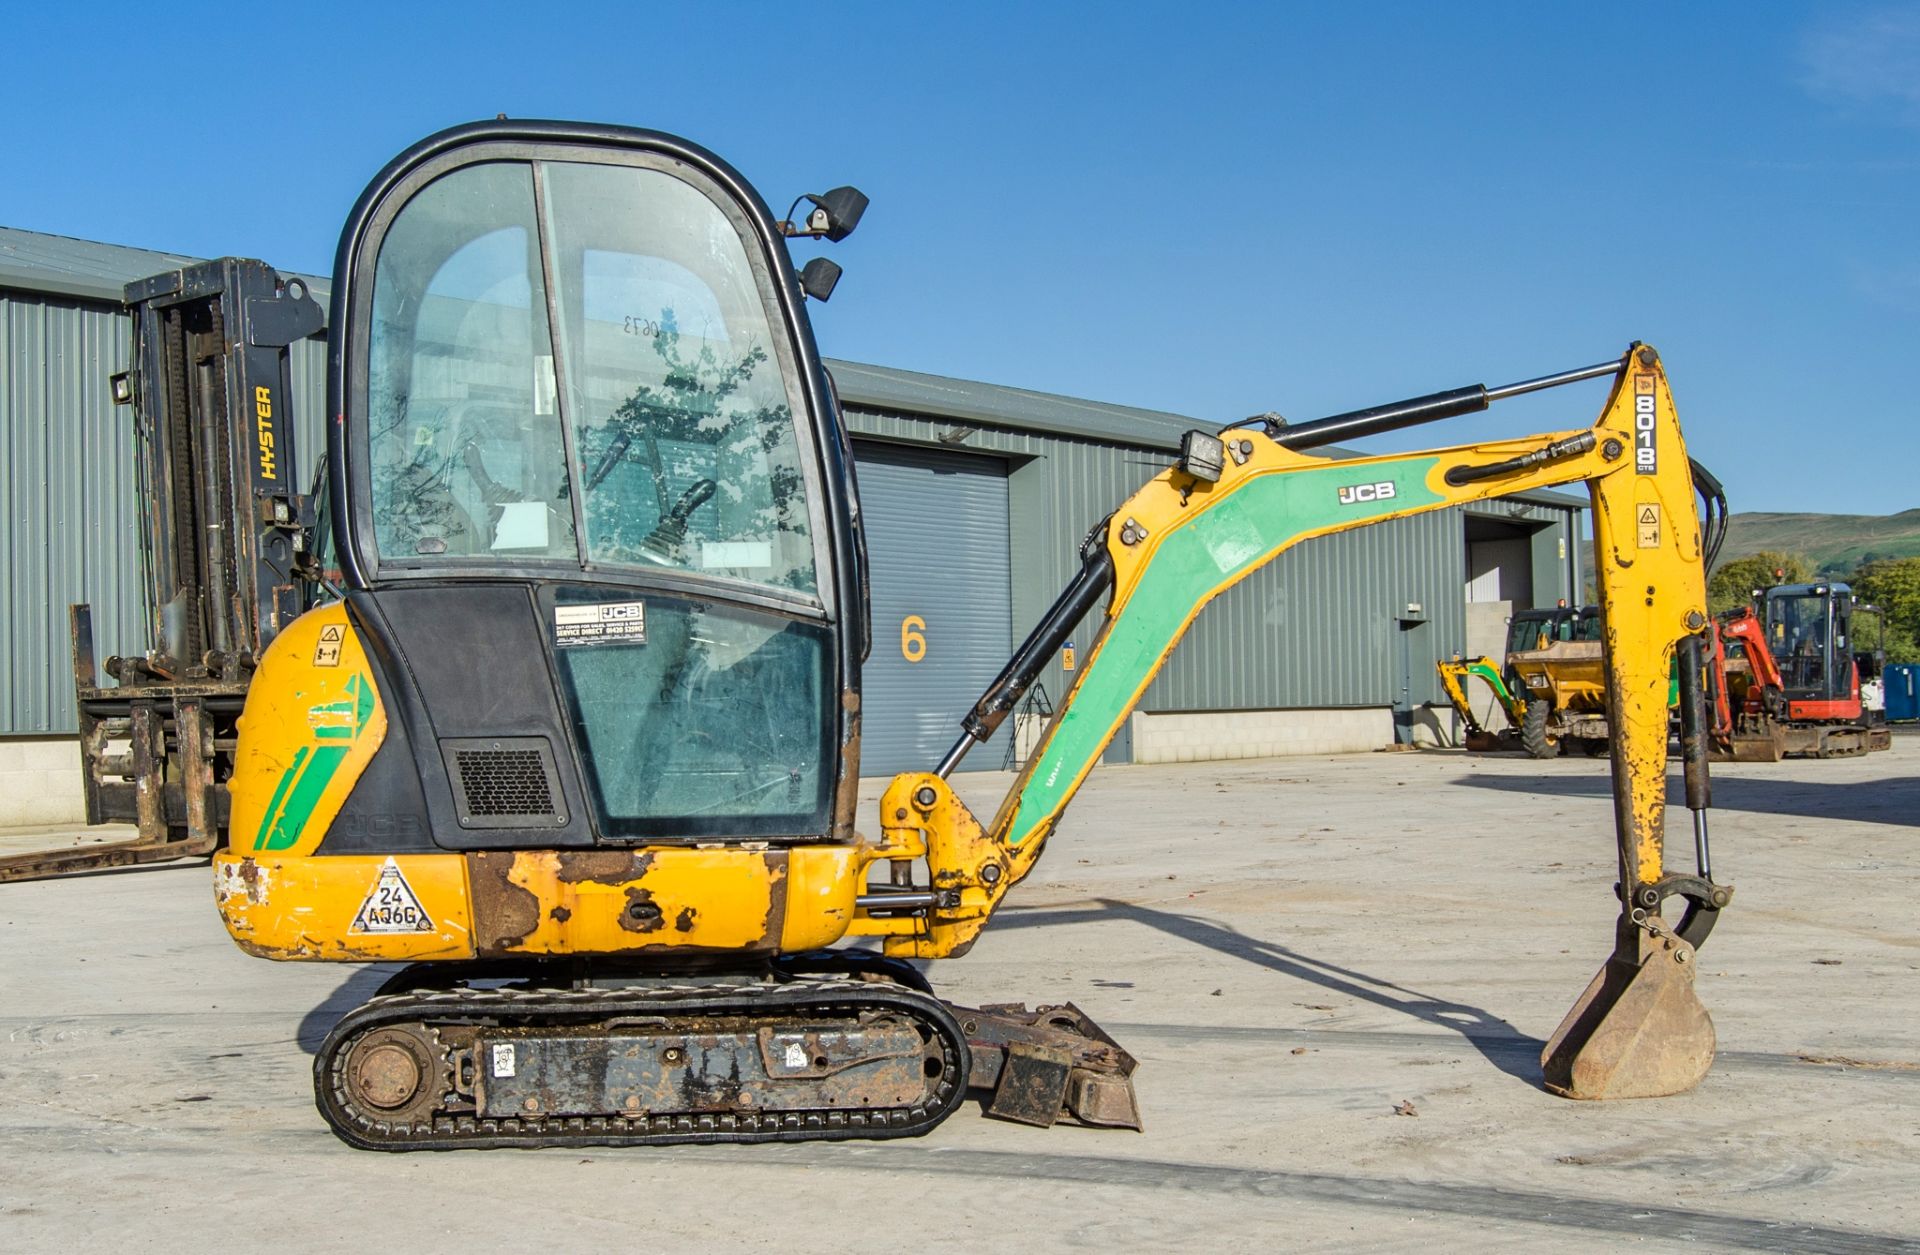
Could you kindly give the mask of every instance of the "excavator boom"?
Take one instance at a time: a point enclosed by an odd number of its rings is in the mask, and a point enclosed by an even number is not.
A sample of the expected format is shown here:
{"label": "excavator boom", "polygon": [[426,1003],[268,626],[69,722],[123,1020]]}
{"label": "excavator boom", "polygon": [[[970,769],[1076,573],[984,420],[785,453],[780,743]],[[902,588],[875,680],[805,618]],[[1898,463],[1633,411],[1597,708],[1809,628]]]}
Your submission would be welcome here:
{"label": "excavator boom", "polygon": [[[964,953],[1009,890],[1029,873],[1075,792],[1192,621],[1208,602],[1303,540],[1499,495],[1584,481],[1595,505],[1598,576],[1604,613],[1621,910],[1614,955],[1546,1051],[1547,1084],[1575,1098],[1681,1092],[1698,1081],[1713,1057],[1713,1028],[1691,991],[1691,956],[1731,891],[1711,882],[1707,858],[1706,722],[1701,657],[1706,618],[1701,531],[1694,506],[1695,484],[1659,356],[1640,344],[1617,362],[1549,378],[1550,384],[1613,373],[1615,386],[1592,429],[1427,452],[1332,460],[1301,451],[1325,433],[1362,434],[1451,414],[1472,389],[1293,429],[1270,423],[1224,431],[1217,461],[1191,439],[1180,463],[1157,476],[1119,508],[1087,549],[1081,574],[965,722],[966,734],[938,771],[897,777],[880,803],[890,857],[927,857],[934,900],[924,915],[859,921],[855,933],[881,933],[889,954],[926,960]],[[1112,589],[1102,630],[1042,741],[991,822],[981,823],[953,793],[944,776],[1017,700],[1023,666],[1051,651],[1050,640],[1104,584]],[[1688,786],[1699,864],[1693,876],[1669,875],[1664,854],[1669,672],[1677,653],[1687,729]],[[1689,907],[1678,927],[1664,922],[1659,905],[1677,894]]]}
{"label": "excavator boom", "polygon": [[1487,688],[1504,713],[1511,727],[1520,727],[1525,717],[1525,704],[1508,686],[1498,664],[1489,657],[1482,656],[1471,659],[1454,658],[1436,663],[1436,670],[1444,692],[1466,726],[1468,748],[1490,748],[1498,744],[1498,738],[1487,732],[1474,712],[1467,688],[1468,679],[1478,678]]}

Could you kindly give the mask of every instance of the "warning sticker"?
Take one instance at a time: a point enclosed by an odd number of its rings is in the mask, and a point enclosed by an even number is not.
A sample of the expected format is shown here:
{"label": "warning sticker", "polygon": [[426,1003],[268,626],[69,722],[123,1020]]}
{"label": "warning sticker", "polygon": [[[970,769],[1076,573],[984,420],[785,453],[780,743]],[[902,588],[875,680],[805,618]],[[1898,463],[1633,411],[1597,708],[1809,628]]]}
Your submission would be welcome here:
{"label": "warning sticker", "polygon": [[344,625],[332,624],[323,627],[313,657],[313,665],[317,667],[335,667],[339,666],[344,633]]}
{"label": "warning sticker", "polygon": [[517,1067],[516,1050],[514,1043],[496,1043],[491,1045],[490,1053],[491,1059],[491,1073],[496,1078],[511,1078],[515,1076]]}
{"label": "warning sticker", "polygon": [[382,866],[375,884],[361,905],[350,927],[350,933],[371,934],[417,933],[434,931],[434,924],[394,860],[390,856]]}
{"label": "warning sticker", "polygon": [[1661,508],[1656,504],[1647,503],[1636,507],[1637,547],[1641,549],[1658,549],[1661,545]]}
{"label": "warning sticker", "polygon": [[617,643],[646,643],[644,601],[620,601],[556,606],[554,612],[554,638],[556,646],[567,647]]}

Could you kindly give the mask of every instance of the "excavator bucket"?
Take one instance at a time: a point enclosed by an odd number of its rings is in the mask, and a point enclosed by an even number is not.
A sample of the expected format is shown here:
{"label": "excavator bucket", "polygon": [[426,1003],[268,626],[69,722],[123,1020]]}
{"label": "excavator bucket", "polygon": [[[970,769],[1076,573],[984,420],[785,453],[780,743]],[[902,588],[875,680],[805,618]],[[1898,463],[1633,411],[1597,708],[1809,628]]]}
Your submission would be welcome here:
{"label": "excavator bucket", "polygon": [[1704,1077],[1715,1055],[1716,1037],[1712,1021],[1694,991],[1694,947],[1655,918],[1638,926],[1637,958],[1622,958],[1618,952],[1605,963],[1547,1043],[1542,1058],[1545,1087],[1565,1097],[1586,1100],[1657,1097],[1688,1091]]}

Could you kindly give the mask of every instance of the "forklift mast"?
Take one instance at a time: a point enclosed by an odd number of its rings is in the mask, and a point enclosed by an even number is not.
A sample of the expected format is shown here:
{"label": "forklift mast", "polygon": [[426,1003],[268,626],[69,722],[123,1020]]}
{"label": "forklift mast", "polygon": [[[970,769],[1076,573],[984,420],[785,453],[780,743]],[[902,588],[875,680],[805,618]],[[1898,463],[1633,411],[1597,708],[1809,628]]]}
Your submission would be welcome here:
{"label": "forklift mast", "polygon": [[260,261],[226,258],[171,271],[128,285],[124,298],[133,323],[131,367],[112,381],[115,402],[131,406],[149,642],[144,654],[106,659],[107,685],[97,673],[90,606],[74,605],[70,617],[87,823],[134,823],[140,834],[133,840],[0,858],[0,882],[210,854],[224,839],[236,723],[256,661],[274,636],[307,606],[304,578],[318,573],[307,538],[313,526],[309,497],[298,491],[289,346],[323,328],[324,314],[299,279],[285,279]]}
{"label": "forklift mast", "polygon": [[119,679],[245,678],[267,642],[303,608],[295,573],[306,561],[303,533],[305,498],[298,492],[291,406],[290,344],[320,331],[325,316],[299,279],[284,279],[259,261],[227,258],[155,276],[127,286],[126,302],[134,317],[134,364],[114,393],[134,408],[138,473],[145,516],[142,531],[152,647],[144,658],[121,660]]}

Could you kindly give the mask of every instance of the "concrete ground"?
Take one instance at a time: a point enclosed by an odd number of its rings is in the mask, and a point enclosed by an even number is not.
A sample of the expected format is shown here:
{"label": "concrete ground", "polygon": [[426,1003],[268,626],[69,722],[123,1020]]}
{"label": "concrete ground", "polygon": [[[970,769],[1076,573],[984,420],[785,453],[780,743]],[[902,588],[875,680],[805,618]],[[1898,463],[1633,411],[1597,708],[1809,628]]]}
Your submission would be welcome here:
{"label": "concrete ground", "polygon": [[[1716,869],[1739,895],[1701,956],[1700,993],[1720,1027],[1720,1060],[1693,1094],[1598,1106],[1553,1098],[1538,1086],[1537,1052],[1610,944],[1612,867],[1606,764],[1432,752],[1102,769],[1082,794],[1042,863],[968,958],[938,965],[936,981],[956,1001],[1076,1001],[1136,1053],[1146,1132],[1038,1129],[985,1120],[971,1104],[925,1139],[890,1144],[383,1155],[345,1149],[311,1108],[309,1053],[336,1018],[371,992],[386,970],[271,964],[243,957],[219,928],[203,865],[0,888],[0,1251],[198,1251],[237,1243],[299,1252],[545,1249],[1201,1249],[1551,1249],[1723,1247],[1789,1251],[1920,1251],[1920,778],[1920,738],[1900,737],[1892,752],[1858,760],[1717,767]],[[1007,777],[967,776],[962,791],[987,812]]]}

